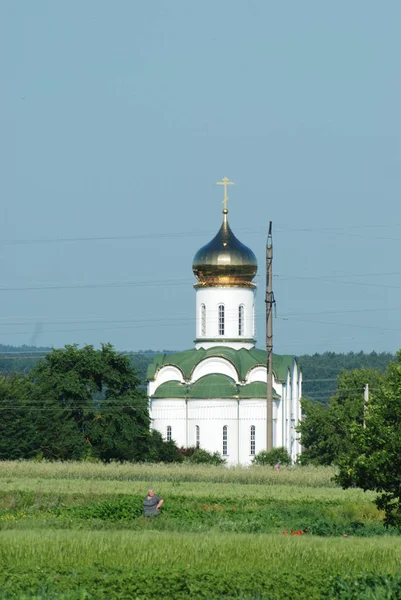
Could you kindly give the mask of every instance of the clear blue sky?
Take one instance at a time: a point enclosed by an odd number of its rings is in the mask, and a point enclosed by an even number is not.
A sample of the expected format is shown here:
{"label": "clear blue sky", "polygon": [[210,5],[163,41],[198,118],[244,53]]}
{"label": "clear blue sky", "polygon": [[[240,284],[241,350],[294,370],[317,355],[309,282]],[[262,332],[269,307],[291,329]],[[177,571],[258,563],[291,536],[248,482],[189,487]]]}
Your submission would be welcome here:
{"label": "clear blue sky", "polygon": [[225,175],[237,184],[230,189],[230,224],[239,238],[253,249],[259,260],[258,345],[264,344],[264,258],[268,221],[274,221],[275,351],[295,354],[333,351],[394,351],[401,347],[401,4],[398,0],[278,1],[262,0],[145,1],[127,0],[3,0],[0,5],[0,147],[2,215],[0,221],[0,343],[54,345],[112,342],[118,349],[183,349],[193,346],[195,296],[191,263],[197,249],[212,238],[221,224],[221,188],[214,183]]}

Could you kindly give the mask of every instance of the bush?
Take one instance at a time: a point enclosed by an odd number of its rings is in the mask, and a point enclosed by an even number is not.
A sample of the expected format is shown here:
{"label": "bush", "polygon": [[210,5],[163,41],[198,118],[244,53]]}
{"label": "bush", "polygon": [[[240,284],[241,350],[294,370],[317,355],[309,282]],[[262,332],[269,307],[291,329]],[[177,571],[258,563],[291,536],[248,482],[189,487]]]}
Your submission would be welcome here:
{"label": "bush", "polygon": [[287,451],[284,447],[278,447],[268,451],[262,451],[257,454],[253,459],[252,463],[256,465],[269,465],[273,466],[278,463],[285,465],[291,465],[291,458]]}
{"label": "bush", "polygon": [[183,457],[179,451],[173,440],[168,441],[164,440],[161,434],[157,430],[152,430],[150,435],[148,452],[145,460],[148,462],[161,462],[170,463],[183,461]]}
{"label": "bush", "polygon": [[192,454],[192,455],[188,457],[188,462],[196,464],[201,464],[220,465],[225,464],[226,460],[222,458],[218,452],[211,453],[201,448],[197,448]]}

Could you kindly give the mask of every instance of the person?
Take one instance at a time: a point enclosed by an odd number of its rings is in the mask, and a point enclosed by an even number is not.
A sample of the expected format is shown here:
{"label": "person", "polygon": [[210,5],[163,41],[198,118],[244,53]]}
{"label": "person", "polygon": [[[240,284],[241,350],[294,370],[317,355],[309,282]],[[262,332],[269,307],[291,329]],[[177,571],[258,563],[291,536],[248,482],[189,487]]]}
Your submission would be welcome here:
{"label": "person", "polygon": [[280,461],[279,461],[275,464],[274,468],[276,472],[277,470],[277,472],[280,471]]}
{"label": "person", "polygon": [[162,498],[155,494],[154,489],[150,488],[147,495],[144,500],[143,507],[144,517],[152,517],[160,515],[160,509],[164,502]]}

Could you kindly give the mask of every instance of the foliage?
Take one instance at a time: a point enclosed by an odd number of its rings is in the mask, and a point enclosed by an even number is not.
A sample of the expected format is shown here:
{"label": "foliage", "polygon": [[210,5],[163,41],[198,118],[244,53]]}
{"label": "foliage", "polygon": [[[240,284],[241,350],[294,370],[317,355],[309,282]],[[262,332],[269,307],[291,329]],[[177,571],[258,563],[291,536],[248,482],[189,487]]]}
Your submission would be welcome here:
{"label": "foliage", "polygon": [[269,451],[261,451],[253,458],[252,463],[255,465],[268,465],[272,466],[278,463],[281,465],[291,465],[291,457],[285,447],[278,447],[272,449]]}
{"label": "foliage", "polygon": [[381,384],[371,395],[365,417],[365,425],[359,422],[354,424],[351,430],[351,445],[348,453],[343,455],[339,461],[340,469],[338,477],[339,483],[345,487],[358,486],[365,490],[373,490],[379,493],[376,506],[385,511],[387,524],[401,527],[401,455],[400,451],[401,429],[401,351],[398,351],[396,361],[391,363]]}
{"label": "foliage", "polygon": [[355,353],[353,352],[345,353],[326,352],[321,354],[307,355],[299,355],[298,360],[303,372],[303,394],[305,397],[318,402],[327,403],[333,394],[337,393],[337,380],[339,375],[344,371],[349,371],[362,369],[373,370],[383,373],[387,367],[390,361],[394,360],[394,355],[387,352],[379,353],[373,352],[369,354],[363,352]]}
{"label": "foliage", "polygon": [[339,600],[401,600],[401,576],[395,576],[371,574],[361,576],[357,577],[348,575],[332,577],[330,587],[323,597],[329,599],[335,598]]}
{"label": "foliage", "polygon": [[326,465],[338,462],[343,455],[347,455],[351,450],[353,443],[350,435],[355,424],[362,424],[364,417],[364,391],[366,383],[372,391],[380,386],[383,376],[377,371],[370,369],[362,369],[342,372],[338,379],[338,391],[331,398],[327,406],[304,399],[300,400],[303,417],[298,427],[303,448],[300,460],[302,464],[308,463]]}
{"label": "foliage", "polygon": [[10,459],[31,458],[36,453],[37,437],[34,421],[35,415],[29,400],[30,386],[29,382],[26,377],[18,375],[11,376],[0,376],[0,459]]}
{"label": "foliage", "polygon": [[217,466],[220,465],[225,464],[225,459],[221,457],[218,452],[211,453],[201,448],[197,448],[187,459],[189,463],[198,464],[205,464]]}
{"label": "foliage", "polygon": [[119,459],[141,459],[146,452],[149,426],[149,418],[146,397],[137,389],[139,381],[127,358],[119,354],[108,344],[104,344],[99,351],[90,346],[84,346],[81,350],[76,346],[67,346],[63,349],[55,349],[31,371],[32,389],[31,395],[33,403],[42,408],[38,413],[37,424],[41,434],[41,443],[40,448],[45,458],[80,458],[85,456],[88,443],[92,446],[95,452],[102,460]]}
{"label": "foliage", "polygon": [[[333,471],[331,467],[283,467],[279,475],[264,467],[232,468],[190,464],[155,464],[15,461],[0,463],[0,599],[26,598],[71,600],[121,598],[195,598],[259,600],[265,599],[372,598],[399,597],[399,566],[401,555],[398,531],[384,535],[383,516],[371,502],[372,494],[355,489],[343,490],[330,481]],[[142,517],[143,499],[150,484],[165,500],[161,516],[153,521]]]}
{"label": "foliage", "polygon": [[143,599],[152,597],[185,599],[190,598],[227,599],[232,598],[267,598],[309,600],[338,597],[329,594],[336,590],[357,592],[357,586],[352,584],[350,574],[367,592],[385,587],[398,594],[399,584],[398,568],[400,556],[398,540],[339,540],[290,536],[252,535],[229,533],[185,534],[150,530],[134,537],[130,531],[3,531],[0,537],[0,555],[2,566],[0,577],[0,591],[10,599],[26,597],[47,598],[65,598],[76,589],[81,594],[74,599],[138,598]]}
{"label": "foliage", "polygon": [[159,431],[152,430],[149,439],[149,447],[146,456],[146,461],[155,463],[159,462],[168,463],[181,462],[183,461],[183,457],[173,440],[165,441]]}

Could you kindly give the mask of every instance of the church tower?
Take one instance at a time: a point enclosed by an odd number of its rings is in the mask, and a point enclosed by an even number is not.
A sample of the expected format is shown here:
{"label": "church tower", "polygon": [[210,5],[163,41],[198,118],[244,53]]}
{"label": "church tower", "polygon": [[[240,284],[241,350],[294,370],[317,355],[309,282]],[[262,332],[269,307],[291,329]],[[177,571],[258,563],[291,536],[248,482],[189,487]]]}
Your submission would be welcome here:
{"label": "church tower", "polygon": [[236,238],[229,225],[226,205],[228,198],[226,190],[230,182],[225,178],[220,183],[224,185],[224,197],[223,222],[216,236],[196,253],[192,266],[197,282],[194,286],[196,291],[196,349],[202,348],[207,349],[217,345],[230,347],[236,349],[244,348],[249,349],[255,346],[255,298],[256,286],[252,281],[257,272],[257,261],[253,252]]}

